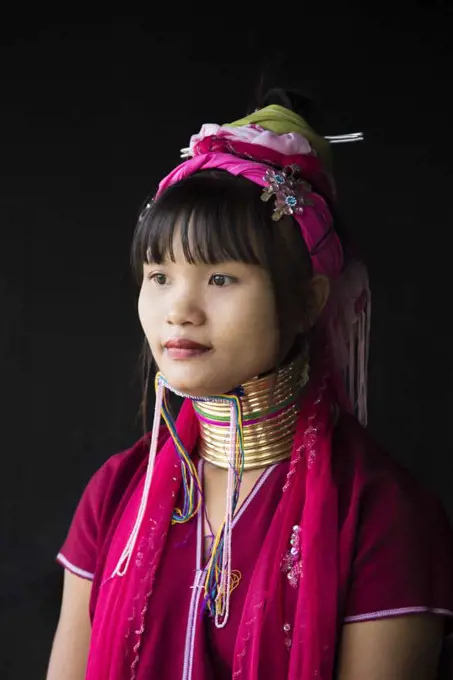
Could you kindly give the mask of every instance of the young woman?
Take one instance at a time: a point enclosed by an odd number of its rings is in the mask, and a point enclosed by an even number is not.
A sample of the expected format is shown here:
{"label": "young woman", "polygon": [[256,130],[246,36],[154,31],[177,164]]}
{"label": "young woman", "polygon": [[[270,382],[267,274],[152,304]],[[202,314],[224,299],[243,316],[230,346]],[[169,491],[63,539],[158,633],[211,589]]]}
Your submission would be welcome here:
{"label": "young woman", "polygon": [[[109,459],[88,484],[58,559],[66,569],[62,609],[48,672],[48,680],[206,680],[211,679],[370,680],[435,680],[442,642],[453,614],[453,555],[451,530],[440,504],[372,442],[362,425],[366,420],[366,372],[369,326],[369,291],[365,269],[345,253],[333,223],[335,189],[331,173],[329,143],[288,107],[269,105],[240,121],[224,126],[206,125],[192,138],[186,160],[162,181],[154,200],[142,211],[134,237],[131,258],[140,283],[139,310],[149,361],[157,365],[154,429],[132,448]],[[185,397],[175,423],[167,403],[170,392]]]}

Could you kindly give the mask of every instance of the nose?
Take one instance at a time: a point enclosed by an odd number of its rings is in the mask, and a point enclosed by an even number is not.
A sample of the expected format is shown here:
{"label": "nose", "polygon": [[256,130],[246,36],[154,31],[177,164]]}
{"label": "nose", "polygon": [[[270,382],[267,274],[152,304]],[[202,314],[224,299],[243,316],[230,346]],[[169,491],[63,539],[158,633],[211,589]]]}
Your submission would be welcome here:
{"label": "nose", "polygon": [[167,324],[175,326],[181,326],[190,325],[199,326],[204,324],[206,319],[205,314],[200,301],[197,297],[194,291],[187,290],[183,291],[180,290],[170,301],[166,316],[166,320]]}

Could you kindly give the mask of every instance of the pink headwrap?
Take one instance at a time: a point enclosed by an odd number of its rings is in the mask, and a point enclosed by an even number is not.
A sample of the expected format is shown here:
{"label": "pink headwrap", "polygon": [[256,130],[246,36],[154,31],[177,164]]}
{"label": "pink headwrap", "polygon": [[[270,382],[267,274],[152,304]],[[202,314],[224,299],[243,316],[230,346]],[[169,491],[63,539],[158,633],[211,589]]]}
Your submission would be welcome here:
{"label": "pink headwrap", "polygon": [[[312,260],[315,273],[324,273],[331,278],[337,278],[341,273],[343,266],[343,250],[340,242],[333,228],[333,219],[326,202],[319,194],[311,193],[310,198],[313,205],[305,205],[303,215],[293,214],[301,229],[304,240],[310,253],[313,253]],[[267,166],[262,163],[238,157],[228,153],[218,152],[208,152],[188,160],[174,169],[159,185],[158,196],[169,186],[199,171],[210,169],[224,170],[235,176],[241,176],[264,188],[268,185],[265,178]]]}

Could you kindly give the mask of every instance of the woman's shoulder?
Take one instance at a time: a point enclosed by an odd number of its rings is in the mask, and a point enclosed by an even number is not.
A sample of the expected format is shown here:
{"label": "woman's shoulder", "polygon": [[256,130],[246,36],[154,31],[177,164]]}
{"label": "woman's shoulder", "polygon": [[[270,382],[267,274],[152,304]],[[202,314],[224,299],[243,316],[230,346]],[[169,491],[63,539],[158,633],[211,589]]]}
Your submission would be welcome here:
{"label": "woman's shoulder", "polygon": [[435,492],[426,486],[409,470],[375,441],[371,435],[350,416],[340,416],[334,435],[332,470],[338,493],[342,564],[349,588],[346,610],[346,621],[357,621],[406,612],[429,611],[453,615],[453,536],[451,524],[442,502]]}
{"label": "woman's shoulder", "polygon": [[116,486],[126,481],[129,477],[133,477],[137,470],[142,467],[143,463],[146,458],[149,447],[149,436],[145,435],[128,447],[108,457],[105,461],[95,472],[92,476],[89,483],[93,484],[97,487]]}
{"label": "woman's shoulder", "polygon": [[427,502],[439,503],[439,500],[435,493],[422,483],[420,479],[393,454],[375,439],[366,428],[362,427],[354,417],[348,414],[341,414],[337,422],[333,436],[333,458],[332,462],[333,474],[338,486],[348,488],[362,498],[375,494],[381,494],[390,495],[398,492],[407,498],[412,497],[418,503],[423,500]]}
{"label": "woman's shoulder", "polygon": [[453,572],[453,537],[452,526],[443,502],[439,495],[374,439],[372,435],[351,416],[341,415],[334,434],[332,472],[338,490],[340,522],[371,543],[384,543],[383,536],[387,538],[387,546],[389,551],[405,545],[409,554],[409,543],[415,552],[423,551],[425,560],[429,553],[441,555]]}
{"label": "woman's shoulder", "polygon": [[[109,457],[94,474],[89,483],[97,489],[105,500],[105,493],[111,494],[117,492],[122,494],[133,481],[135,477],[140,477],[142,472],[144,472],[148,461],[151,433],[147,433],[129,447]],[[161,426],[158,441],[158,452],[168,437],[164,427]]]}

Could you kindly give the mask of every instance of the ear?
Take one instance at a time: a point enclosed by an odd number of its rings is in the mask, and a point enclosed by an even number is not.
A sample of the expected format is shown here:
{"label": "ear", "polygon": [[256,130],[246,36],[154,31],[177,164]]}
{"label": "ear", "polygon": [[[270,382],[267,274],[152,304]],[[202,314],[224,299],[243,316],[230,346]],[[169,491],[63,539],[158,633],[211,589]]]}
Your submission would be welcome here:
{"label": "ear", "polygon": [[330,281],[325,275],[315,275],[310,281],[307,287],[306,304],[304,318],[299,328],[300,332],[305,333],[312,329],[321,315],[324,308],[328,300],[330,292]]}

